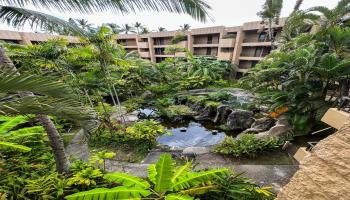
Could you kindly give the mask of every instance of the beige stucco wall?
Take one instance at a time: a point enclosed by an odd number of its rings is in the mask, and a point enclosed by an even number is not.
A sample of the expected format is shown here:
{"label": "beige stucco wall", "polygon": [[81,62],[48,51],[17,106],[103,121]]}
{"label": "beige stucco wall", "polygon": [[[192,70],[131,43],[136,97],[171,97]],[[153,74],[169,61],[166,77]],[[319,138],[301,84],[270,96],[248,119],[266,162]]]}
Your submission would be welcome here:
{"label": "beige stucco wall", "polygon": [[350,119],[339,131],[323,140],[317,144],[312,153],[303,160],[300,165],[300,168],[290,181],[278,195],[277,200],[350,200]]}

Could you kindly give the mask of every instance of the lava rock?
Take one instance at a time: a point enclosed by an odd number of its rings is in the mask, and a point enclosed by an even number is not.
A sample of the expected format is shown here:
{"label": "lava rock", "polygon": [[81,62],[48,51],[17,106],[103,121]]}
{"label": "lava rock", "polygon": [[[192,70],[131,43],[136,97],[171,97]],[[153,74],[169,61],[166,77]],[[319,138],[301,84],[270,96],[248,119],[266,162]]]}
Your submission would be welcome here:
{"label": "lava rock", "polygon": [[227,120],[226,125],[229,129],[234,130],[244,130],[251,127],[251,126],[254,122],[253,115],[255,114],[251,111],[244,110],[236,109],[238,110],[233,110],[231,114],[229,114]]}
{"label": "lava rock", "polygon": [[225,105],[221,105],[217,107],[215,119],[214,117],[213,122],[216,123],[220,124],[224,123],[228,116],[232,111],[229,107],[230,106]]}
{"label": "lava rock", "polygon": [[280,115],[282,116],[278,117],[276,124],[273,126],[267,131],[258,133],[256,136],[256,137],[261,138],[279,138],[283,137],[287,135],[290,130],[291,132],[292,128],[290,124],[289,125],[288,117],[284,115]]}
{"label": "lava rock", "polygon": [[212,116],[213,117],[215,115],[216,111],[215,107],[206,105],[205,107],[199,115],[194,117],[197,120],[210,120]]}
{"label": "lava rock", "polygon": [[274,125],[275,121],[274,119],[266,117],[260,119],[256,119],[250,128],[245,130],[243,133],[246,133],[251,132],[256,133],[266,131],[268,130]]}

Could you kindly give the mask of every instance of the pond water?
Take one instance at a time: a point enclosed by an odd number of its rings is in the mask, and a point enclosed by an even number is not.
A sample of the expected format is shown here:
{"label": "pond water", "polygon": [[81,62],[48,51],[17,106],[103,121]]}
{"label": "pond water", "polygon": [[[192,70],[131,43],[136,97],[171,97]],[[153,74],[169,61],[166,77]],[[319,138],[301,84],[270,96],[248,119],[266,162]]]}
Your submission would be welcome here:
{"label": "pond water", "polygon": [[211,146],[217,144],[223,140],[226,134],[217,130],[215,130],[211,124],[207,123],[200,123],[193,121],[188,121],[181,123],[171,123],[165,122],[161,123],[173,134],[169,135],[163,135],[159,137],[157,141],[161,144],[176,148],[197,147],[204,147]]}

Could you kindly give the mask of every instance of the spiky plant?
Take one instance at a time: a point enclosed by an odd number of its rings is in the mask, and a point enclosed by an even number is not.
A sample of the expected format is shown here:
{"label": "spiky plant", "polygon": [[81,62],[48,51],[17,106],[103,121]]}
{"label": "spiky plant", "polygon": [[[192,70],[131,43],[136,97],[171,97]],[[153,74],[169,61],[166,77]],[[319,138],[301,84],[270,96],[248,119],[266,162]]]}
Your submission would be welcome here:
{"label": "spiky plant", "polygon": [[172,159],[170,154],[162,154],[157,163],[149,166],[148,171],[148,181],[125,173],[110,173],[105,175],[103,178],[110,182],[123,185],[109,189],[107,188],[99,188],[88,191],[76,193],[65,197],[67,200],[102,199],[108,199],[112,200],[125,199],[137,199],[144,198],[172,200],[193,200],[195,195],[199,195],[218,188],[218,185],[213,184],[213,180],[220,176],[228,173],[228,170],[224,168],[205,171],[191,172],[192,167],[191,163],[187,163],[184,165],[179,167],[175,167],[175,163]]}

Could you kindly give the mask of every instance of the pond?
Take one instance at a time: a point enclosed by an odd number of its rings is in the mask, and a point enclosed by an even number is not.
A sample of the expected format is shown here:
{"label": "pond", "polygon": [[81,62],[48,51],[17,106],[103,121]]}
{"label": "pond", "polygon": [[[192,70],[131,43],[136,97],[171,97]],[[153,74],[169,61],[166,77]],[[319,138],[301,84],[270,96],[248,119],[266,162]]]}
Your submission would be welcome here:
{"label": "pond", "polygon": [[157,141],[162,145],[166,145],[170,147],[180,148],[193,147],[205,147],[214,145],[220,143],[224,138],[226,134],[215,129],[213,125],[209,123],[201,123],[193,121],[187,121],[180,123],[173,123],[165,122],[161,123],[173,134],[169,135],[163,135],[159,137]]}

